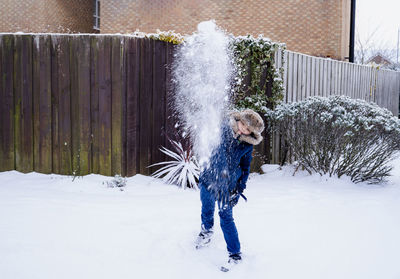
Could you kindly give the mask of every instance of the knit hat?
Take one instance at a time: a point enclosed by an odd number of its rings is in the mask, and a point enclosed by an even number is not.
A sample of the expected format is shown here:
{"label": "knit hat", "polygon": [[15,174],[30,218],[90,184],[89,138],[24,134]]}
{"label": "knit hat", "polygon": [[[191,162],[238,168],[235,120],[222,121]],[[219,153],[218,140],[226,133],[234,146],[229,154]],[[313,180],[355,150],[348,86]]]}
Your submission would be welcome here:
{"label": "knit hat", "polygon": [[[250,144],[255,145],[259,144],[263,138],[261,134],[264,129],[264,124],[263,120],[259,114],[254,111],[250,109],[246,109],[239,112],[230,112],[230,124],[235,135],[239,140],[244,141]],[[237,121],[241,121],[247,128],[251,133],[250,135],[238,135],[238,130]]]}

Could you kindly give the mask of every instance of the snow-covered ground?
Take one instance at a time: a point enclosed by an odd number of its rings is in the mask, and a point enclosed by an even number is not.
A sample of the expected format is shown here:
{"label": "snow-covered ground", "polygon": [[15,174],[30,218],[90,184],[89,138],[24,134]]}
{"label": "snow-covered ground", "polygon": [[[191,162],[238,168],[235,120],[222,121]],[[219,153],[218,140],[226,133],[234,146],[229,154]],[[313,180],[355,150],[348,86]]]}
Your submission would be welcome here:
{"label": "snow-covered ground", "polygon": [[260,175],[252,174],[247,186],[248,204],[241,200],[234,211],[243,253],[243,263],[230,273],[221,273],[218,268],[228,257],[216,214],[216,232],[211,246],[202,250],[194,250],[194,242],[200,228],[200,203],[198,191],[180,189],[174,186],[164,184],[159,180],[140,175],[129,178],[125,189],[108,188],[102,182],[112,178],[96,175],[89,175],[72,181],[72,177],[34,173],[24,174],[14,171],[0,173],[0,279],[117,278],[249,278],[362,279],[400,279],[400,160],[398,159],[392,176],[385,186],[373,186],[365,184],[352,184],[347,178],[341,179],[313,176],[300,172],[292,176],[293,169],[289,167],[279,170],[274,166],[265,166],[266,174]]}

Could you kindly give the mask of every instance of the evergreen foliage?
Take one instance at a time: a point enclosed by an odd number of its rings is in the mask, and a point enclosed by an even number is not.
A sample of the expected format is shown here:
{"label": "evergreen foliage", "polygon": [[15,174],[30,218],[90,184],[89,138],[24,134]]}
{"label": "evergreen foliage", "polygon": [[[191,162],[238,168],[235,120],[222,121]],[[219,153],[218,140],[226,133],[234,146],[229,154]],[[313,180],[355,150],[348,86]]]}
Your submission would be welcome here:
{"label": "evergreen foliage", "polygon": [[[232,89],[234,98],[234,103],[237,109],[250,108],[258,112],[265,112],[266,107],[273,108],[283,99],[283,63],[279,69],[275,68],[275,52],[281,50],[282,62],[285,48],[284,44],[273,42],[260,35],[257,39],[249,35],[247,36],[232,37],[230,46],[236,71],[236,75]],[[272,92],[271,96],[266,96],[266,91],[269,80],[272,80],[271,88]]]}

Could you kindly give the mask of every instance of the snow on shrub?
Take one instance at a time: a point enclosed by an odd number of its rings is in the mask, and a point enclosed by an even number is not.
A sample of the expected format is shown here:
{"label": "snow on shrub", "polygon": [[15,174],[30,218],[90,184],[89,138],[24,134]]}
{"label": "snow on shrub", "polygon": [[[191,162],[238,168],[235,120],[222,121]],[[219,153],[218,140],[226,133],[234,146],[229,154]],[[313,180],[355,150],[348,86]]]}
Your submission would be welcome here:
{"label": "snow on shrub", "polygon": [[[118,188],[122,191],[123,191],[123,187],[127,186],[126,185],[126,178],[125,178],[120,175],[116,174],[112,180],[111,181],[107,181],[105,182],[107,186],[107,187],[112,188]],[[103,183],[104,185],[104,182]]]}
{"label": "snow on shrub", "polygon": [[388,176],[392,168],[388,164],[400,149],[400,120],[389,111],[374,104],[361,100],[356,100],[343,96],[332,96],[330,97],[311,97],[303,101],[279,105],[274,111],[268,110],[266,114],[271,129],[279,133],[283,139],[287,150],[289,150],[297,162],[298,167],[302,167],[310,173],[315,172],[321,174],[338,175],[336,176],[348,175],[354,183],[365,181],[369,183],[380,183]]}

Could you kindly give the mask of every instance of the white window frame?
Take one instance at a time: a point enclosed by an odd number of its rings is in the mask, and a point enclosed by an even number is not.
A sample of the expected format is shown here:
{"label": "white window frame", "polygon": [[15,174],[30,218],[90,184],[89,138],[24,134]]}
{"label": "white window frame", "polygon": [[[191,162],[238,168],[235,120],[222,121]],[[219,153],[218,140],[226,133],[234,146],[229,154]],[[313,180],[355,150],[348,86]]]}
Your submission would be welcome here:
{"label": "white window frame", "polygon": [[95,4],[93,18],[94,18],[94,22],[93,29],[98,30],[100,30],[100,0],[94,0],[94,6]]}

